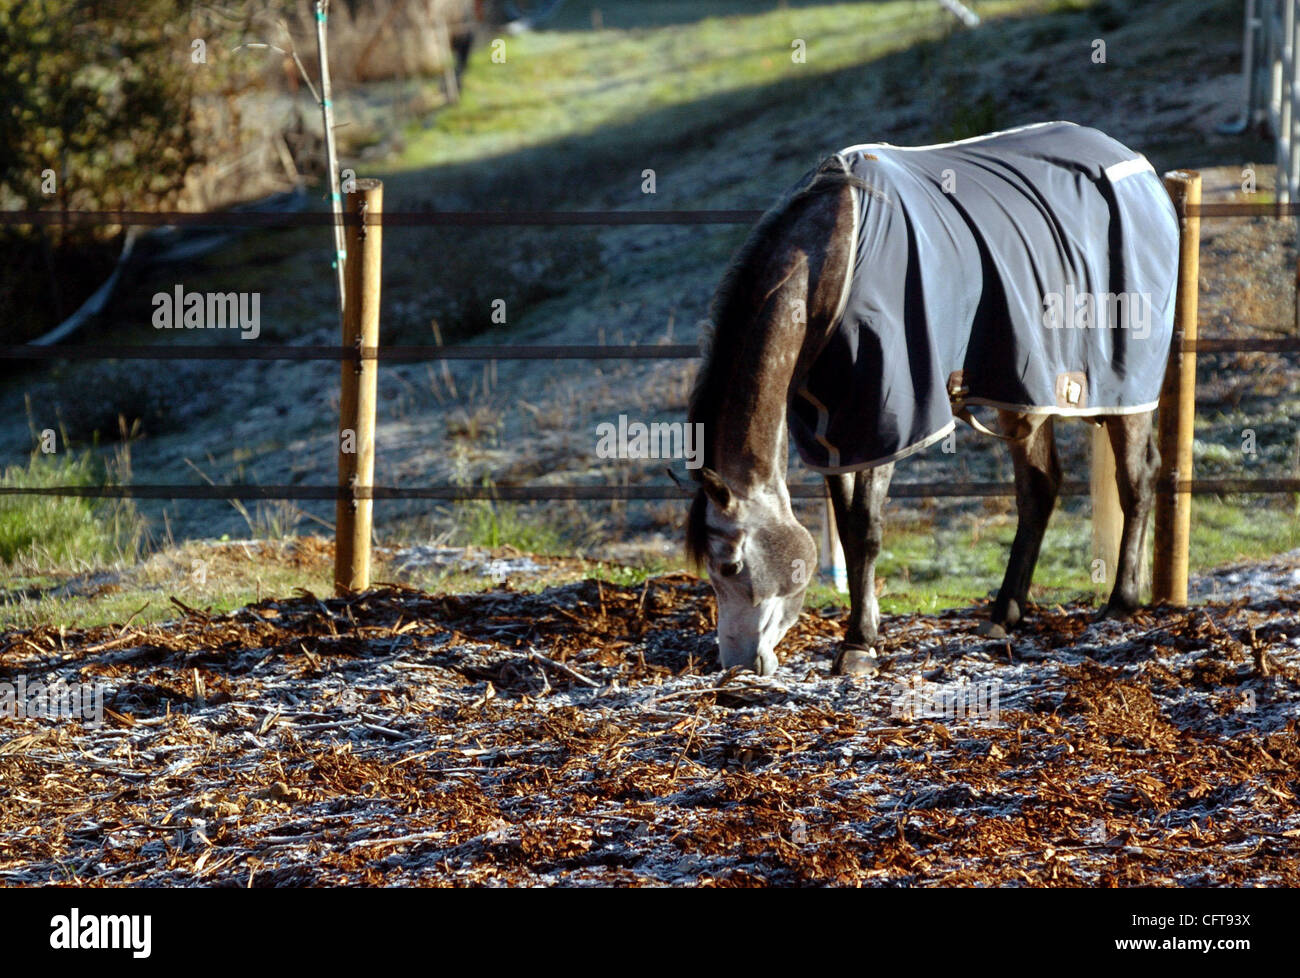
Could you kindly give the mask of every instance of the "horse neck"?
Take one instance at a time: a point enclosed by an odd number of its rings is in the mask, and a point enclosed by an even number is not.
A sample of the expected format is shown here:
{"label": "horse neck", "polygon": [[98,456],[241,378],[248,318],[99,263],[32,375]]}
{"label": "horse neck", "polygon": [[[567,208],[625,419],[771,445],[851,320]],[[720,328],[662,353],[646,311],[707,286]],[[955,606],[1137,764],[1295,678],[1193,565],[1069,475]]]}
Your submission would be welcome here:
{"label": "horse neck", "polygon": [[854,198],[846,186],[840,193],[826,193],[800,203],[792,213],[777,246],[745,277],[755,291],[754,305],[741,328],[728,330],[729,348],[714,353],[728,358],[731,367],[715,374],[720,389],[712,402],[717,405],[710,463],[732,487],[773,487],[789,504],[785,486],[788,461],[786,415],[791,383],[808,369],[823,345],[836,313],[853,253]]}
{"label": "horse neck", "polygon": [[[727,384],[718,402],[718,414],[713,426],[714,467],[729,484],[748,496],[767,488],[784,496],[787,461],[786,411],[788,392],[807,332],[806,322],[797,322],[788,305],[784,311],[778,310],[760,317],[744,334],[742,347],[722,353],[733,360]],[[783,304],[779,298],[768,302],[767,307]],[[802,297],[790,296],[791,301],[802,301]]]}

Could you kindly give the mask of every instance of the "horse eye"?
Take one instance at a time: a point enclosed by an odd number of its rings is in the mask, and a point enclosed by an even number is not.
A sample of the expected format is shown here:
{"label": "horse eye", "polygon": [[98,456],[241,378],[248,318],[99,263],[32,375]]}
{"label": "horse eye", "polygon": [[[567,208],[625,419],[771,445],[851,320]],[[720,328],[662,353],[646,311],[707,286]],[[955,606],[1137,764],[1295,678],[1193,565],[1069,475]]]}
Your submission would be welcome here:
{"label": "horse eye", "polygon": [[742,565],[737,561],[735,562],[728,562],[721,565],[719,569],[721,576],[726,577],[733,577],[740,573]]}

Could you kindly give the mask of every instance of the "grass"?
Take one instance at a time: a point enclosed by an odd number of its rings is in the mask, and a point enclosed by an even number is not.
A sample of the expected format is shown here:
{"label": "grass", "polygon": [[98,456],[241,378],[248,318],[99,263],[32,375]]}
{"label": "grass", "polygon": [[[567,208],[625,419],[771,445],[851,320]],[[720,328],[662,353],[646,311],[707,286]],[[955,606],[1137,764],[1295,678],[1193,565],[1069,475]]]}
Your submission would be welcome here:
{"label": "grass", "polygon": [[1288,499],[1270,502],[1246,497],[1228,498],[1194,498],[1192,514],[1192,531],[1189,562],[1192,569],[1207,568],[1256,559],[1300,548],[1300,521],[1294,500]]}
{"label": "grass", "polygon": [[[323,595],[332,590],[332,552],[327,540],[307,537],[282,540],[215,543],[192,542],[153,555],[137,566],[111,575],[107,582],[67,569],[27,573],[10,580],[0,595],[0,629],[75,622],[81,627],[112,622],[166,620],[179,614],[169,598],[174,595],[188,605],[222,613],[269,596],[286,596],[301,587]],[[895,520],[886,526],[885,549],[878,564],[881,610],[887,614],[931,613],[952,607],[965,607],[989,597],[1000,584],[1015,524],[1010,512],[984,512],[940,527],[919,519]],[[626,564],[567,557],[571,546],[548,523],[526,521],[521,508],[475,504],[478,527],[465,542],[484,549],[532,552],[546,569],[541,575],[510,579],[512,590],[533,591],[587,577],[635,587],[654,575],[686,569],[681,553]],[[1300,525],[1290,500],[1261,504],[1239,499],[1198,498],[1194,501],[1191,559],[1192,573],[1223,565],[1265,559],[1300,548]],[[1031,596],[1036,603],[1051,604],[1081,600],[1101,604],[1109,587],[1090,582],[1090,535],[1085,506],[1058,511],[1048,529]],[[498,586],[485,574],[432,569],[409,576],[406,583],[437,593],[468,593]],[[848,599],[819,577],[809,586],[807,608],[844,608]],[[395,568],[378,557],[372,577],[376,582],[395,580]]]}
{"label": "grass", "polygon": [[[966,606],[992,596],[1000,586],[1015,529],[1014,515],[1007,513],[938,528],[919,521],[886,524],[884,549],[877,565],[877,577],[884,585],[879,599],[882,612],[895,614],[936,612],[945,608]],[[1235,563],[1267,559],[1300,548],[1300,524],[1292,502],[1198,497],[1193,502],[1190,564],[1192,573]],[[1091,579],[1091,531],[1085,507],[1058,510],[1049,525],[1036,571],[1030,599],[1047,604],[1084,600],[1100,605],[1109,594],[1110,584],[1094,584]],[[809,606],[847,606],[847,597],[820,580],[809,589]]]}
{"label": "grass", "polygon": [[[506,62],[493,64],[488,48],[479,49],[471,68],[473,79],[458,105],[441,114],[428,130],[412,133],[401,164],[420,167],[477,160],[579,134],[590,134],[635,114],[693,102],[710,93],[747,88],[796,71],[790,56],[792,38],[800,36],[792,24],[792,11],[776,11],[736,20],[711,17],[690,25],[673,25],[654,31],[606,29],[567,33],[543,32],[505,39]],[[858,61],[865,43],[841,25],[840,33],[826,31],[833,40],[809,51],[809,62],[820,65],[818,54],[851,46]],[[838,12],[861,24],[867,4],[800,11],[828,24]],[[826,67],[850,60],[841,55],[827,58]],[[821,24],[808,23],[802,32],[816,30]]]}
{"label": "grass", "polygon": [[622,586],[636,586],[642,584],[651,577],[684,569],[684,562],[674,561],[649,560],[635,565],[628,565],[609,563],[602,563],[591,570],[589,576],[603,581]]}
{"label": "grass", "polygon": [[[708,103],[724,98],[736,118],[789,100],[788,85],[814,83],[892,53],[954,35],[954,20],[936,4],[896,1],[784,4],[764,10],[750,3],[743,17],[737,4],[693,4],[696,14],[687,21],[670,11],[653,30],[625,25],[643,20],[636,3],[608,4],[604,28],[545,31],[505,38],[505,63],[494,63],[487,45],[478,50],[471,63],[471,78],[460,103],[439,114],[429,128],[412,128],[405,151],[393,170],[445,165],[487,158],[604,131],[617,139],[633,121],[639,149],[680,144],[684,128],[718,128]],[[1029,14],[1076,13],[1091,6],[1090,0],[992,0],[979,6],[986,21]],[[889,82],[865,74],[860,81],[871,87]],[[825,112],[825,104],[804,105],[804,111]],[[989,110],[977,102],[976,115]]]}
{"label": "grass", "polygon": [[39,625],[89,627],[105,624],[142,623],[175,619],[182,612],[171,600],[172,596],[197,609],[223,614],[270,596],[288,596],[301,587],[322,595],[332,593],[332,563],[322,559],[305,559],[296,546],[254,543],[211,543],[194,541],[154,554],[140,563],[93,576],[64,572],[42,576],[25,576],[12,581],[0,594],[0,628],[31,628]]}
{"label": "grass", "polygon": [[[686,23],[667,23],[651,31],[637,27],[546,31],[505,38],[505,62],[495,63],[489,46],[480,47],[471,62],[471,79],[459,104],[439,113],[427,128],[411,127],[405,151],[390,166],[391,173],[479,161],[585,137],[588,150],[603,142],[630,142],[635,154],[670,162],[663,149],[680,146],[686,134],[710,132],[709,141],[717,139],[717,103],[724,101],[736,119],[788,101],[790,84],[808,84],[927,40],[943,39],[951,30],[951,18],[936,6],[921,6],[911,0],[805,5],[754,11],[745,16],[700,16]],[[983,4],[987,17],[1074,6],[1022,0]],[[623,19],[612,13],[607,22],[617,25]],[[717,5],[698,4],[701,14]],[[640,184],[639,167],[630,185]],[[608,183],[613,173],[596,178]]]}
{"label": "grass", "polygon": [[[140,544],[143,527],[129,500],[108,500],[80,497],[33,495],[0,495],[0,568],[24,567],[32,571],[59,566],[92,567],[134,558]],[[113,473],[105,469],[98,457],[88,451],[45,454],[39,451],[32,454],[25,466],[11,466],[0,473],[0,487],[20,489],[98,485],[112,479]]]}
{"label": "grass", "polygon": [[571,548],[561,527],[552,522],[528,518],[519,506],[494,500],[474,500],[460,504],[457,509],[455,542],[487,549],[512,548],[521,552],[542,555],[560,555]]}

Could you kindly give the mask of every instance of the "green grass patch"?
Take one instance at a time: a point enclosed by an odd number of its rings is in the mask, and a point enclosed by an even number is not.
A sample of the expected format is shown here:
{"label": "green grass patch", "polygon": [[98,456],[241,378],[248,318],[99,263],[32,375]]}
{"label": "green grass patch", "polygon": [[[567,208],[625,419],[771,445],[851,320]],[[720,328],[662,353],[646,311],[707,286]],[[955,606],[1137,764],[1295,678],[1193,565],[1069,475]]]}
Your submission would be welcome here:
{"label": "green grass patch", "polygon": [[[1016,528],[1015,508],[1009,504],[1003,513],[981,509],[945,518],[944,526],[902,512],[886,523],[883,549],[876,568],[881,612],[891,614],[933,613],[956,607],[967,607],[993,597],[1001,584]],[[1199,497],[1194,499],[1190,562],[1192,575],[1236,563],[1263,561],[1300,548],[1300,517],[1296,502],[1286,498]],[[1099,606],[1108,598],[1113,583],[1093,583],[1091,527],[1086,500],[1068,501],[1051,517],[1035,572],[1031,599],[1040,605],[1084,601]],[[848,608],[848,594],[838,591],[823,573],[811,582],[804,604],[809,609]]]}
{"label": "green grass patch", "polygon": [[1193,571],[1264,558],[1300,548],[1300,512],[1295,499],[1284,497],[1239,497],[1195,497],[1193,501],[1189,564]]}
{"label": "green grass patch", "polygon": [[[66,565],[96,566],[135,558],[142,536],[142,523],[130,501],[42,495],[0,495],[0,563],[7,565],[23,564],[44,567]],[[80,453],[33,454],[25,466],[10,466],[0,476],[0,487],[34,489],[62,486],[89,486],[101,484],[108,476],[104,467],[89,451]]]}
{"label": "green grass patch", "polygon": [[[879,599],[882,613],[930,613],[953,607],[963,607],[989,598],[1000,587],[1015,531],[1014,511],[1002,516],[971,518],[943,528],[915,521],[886,525],[884,547],[877,565],[877,577],[885,583]],[[1292,500],[1194,498],[1190,558],[1192,574],[1239,562],[1260,561],[1300,548],[1300,522]],[[1111,584],[1092,582],[1091,528],[1085,504],[1055,512],[1047,531],[1034,577],[1031,600],[1045,604],[1084,600],[1100,606],[1109,595]],[[848,598],[820,579],[809,590],[808,607],[847,606]]]}
{"label": "green grass patch", "polygon": [[[76,623],[78,627],[131,620],[145,622],[175,618],[179,613],[168,597],[175,595],[190,606],[224,613],[269,596],[286,596],[301,586],[320,594],[331,593],[331,568],[276,561],[258,553],[245,557],[239,545],[229,544],[217,556],[204,544],[189,544],[161,554],[106,584],[84,581],[92,575],[33,570],[10,579],[0,597],[0,628]],[[1014,514],[980,512],[938,528],[922,519],[896,520],[886,528],[885,549],[878,563],[881,611],[888,614],[933,613],[952,607],[966,607],[990,597],[1000,584],[1014,531]],[[1300,548],[1300,524],[1290,500],[1261,501],[1203,498],[1194,501],[1191,562],[1193,574],[1229,564],[1267,559]],[[1056,512],[1045,540],[1031,596],[1036,603],[1051,604],[1082,600],[1101,604],[1110,586],[1091,582],[1091,539],[1086,504]],[[567,527],[529,519],[523,508],[486,502],[463,504],[470,519],[465,532],[476,546],[510,546],[539,555],[571,553]],[[641,586],[651,576],[685,568],[681,554],[631,563],[584,561],[537,576],[521,576],[510,581],[512,590],[532,592],[589,576],[622,586]],[[470,593],[498,586],[484,574],[432,569],[408,578],[406,583],[439,593]],[[845,608],[849,600],[820,575],[809,587],[805,604],[808,609]],[[373,574],[376,581],[390,580],[389,570],[380,563]]]}
{"label": "green grass patch", "polygon": [[183,613],[169,600],[173,595],[190,607],[220,615],[271,597],[289,597],[300,587],[322,596],[332,594],[332,572],[323,570],[304,571],[301,567],[264,565],[235,574],[211,574],[201,582],[195,573],[198,551],[187,548],[169,556],[186,555],[184,560],[162,559],[159,566],[119,575],[105,575],[111,579],[101,583],[77,578],[24,577],[10,583],[9,589],[0,593],[0,628],[29,628],[41,625],[86,628],[108,624],[143,624],[176,619]]}
{"label": "green grass patch", "polygon": [[[652,30],[637,28],[542,32],[504,38],[505,62],[493,63],[491,46],[484,45],[473,57],[462,102],[438,114],[430,129],[413,131],[395,169],[463,162],[499,155],[610,127],[622,133],[629,122],[645,116],[649,127],[636,134],[641,147],[678,142],[691,105],[725,94],[735,109],[751,109],[789,96],[781,91],[782,83],[804,80],[863,63],[924,39],[941,37],[949,26],[941,9],[919,8],[910,0],[884,3],[842,3],[768,10],[745,16],[710,16],[687,23],[670,23]],[[710,112],[694,123],[717,123]]]}
{"label": "green grass patch", "polygon": [[456,544],[492,549],[511,547],[522,552],[543,555],[563,554],[569,548],[563,529],[553,523],[529,518],[518,506],[493,500],[475,500],[457,504],[457,532],[454,540]]}
{"label": "green grass patch", "polygon": [[652,577],[662,574],[686,569],[684,559],[674,564],[658,561],[629,565],[610,563],[602,563],[590,568],[587,576],[620,586],[639,586]]}

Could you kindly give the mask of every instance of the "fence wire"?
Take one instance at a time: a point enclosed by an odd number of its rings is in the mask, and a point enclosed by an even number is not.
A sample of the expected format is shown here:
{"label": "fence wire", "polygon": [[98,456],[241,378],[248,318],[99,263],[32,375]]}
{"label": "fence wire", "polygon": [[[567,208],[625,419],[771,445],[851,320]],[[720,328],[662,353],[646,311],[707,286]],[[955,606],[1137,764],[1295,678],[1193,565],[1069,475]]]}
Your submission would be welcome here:
{"label": "fence wire", "polygon": [[[387,211],[369,218],[326,212],[181,212],[17,210],[0,212],[0,226],[274,227],[379,224],[385,227],[718,225],[754,223],[764,212],[756,210],[565,211]],[[77,360],[247,360],[420,362],[442,360],[603,360],[692,359],[701,355],[697,345],[413,345],[382,347],[238,343],[191,345],[89,345],[78,346],[0,345],[0,360],[21,361]],[[0,487],[0,496],[34,495],[142,499],[389,500],[416,499],[446,501],[628,501],[684,499],[682,489],[667,485],[625,486],[357,486],[243,485],[176,485]],[[1014,497],[1012,483],[946,482],[893,483],[888,494],[893,498]],[[1300,493],[1300,478],[1181,480],[1175,490],[1199,495]],[[1195,353],[1300,353],[1300,337],[1205,338],[1183,342],[1182,350]],[[1211,203],[1189,208],[1189,213],[1205,217],[1300,217],[1300,201],[1259,204]],[[819,485],[791,485],[791,496],[806,499],[825,498],[825,488]],[[1065,482],[1060,491],[1065,497],[1088,494],[1087,482]]]}

